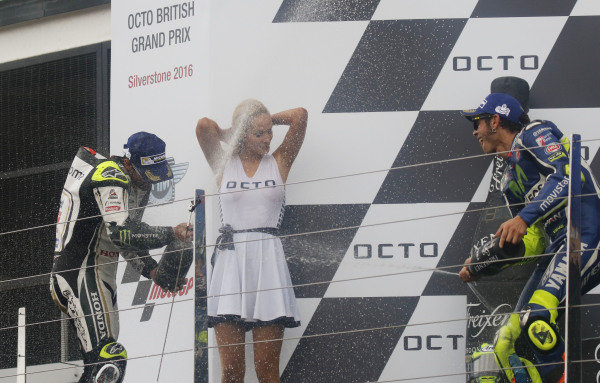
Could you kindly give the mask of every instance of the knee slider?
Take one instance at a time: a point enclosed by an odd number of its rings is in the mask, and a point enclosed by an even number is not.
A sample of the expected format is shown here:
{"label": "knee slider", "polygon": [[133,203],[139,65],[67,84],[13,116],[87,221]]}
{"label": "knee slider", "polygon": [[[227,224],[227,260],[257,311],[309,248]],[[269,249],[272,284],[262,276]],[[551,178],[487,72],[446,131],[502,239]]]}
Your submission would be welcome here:
{"label": "knee slider", "polygon": [[542,317],[529,317],[523,327],[524,332],[530,345],[536,350],[542,353],[549,353],[555,350],[559,343],[558,338],[558,332],[556,326],[552,324]]}
{"label": "knee slider", "polygon": [[127,361],[127,353],[123,345],[113,339],[106,339],[97,347],[97,360],[91,375],[93,383],[121,383],[124,379]]}

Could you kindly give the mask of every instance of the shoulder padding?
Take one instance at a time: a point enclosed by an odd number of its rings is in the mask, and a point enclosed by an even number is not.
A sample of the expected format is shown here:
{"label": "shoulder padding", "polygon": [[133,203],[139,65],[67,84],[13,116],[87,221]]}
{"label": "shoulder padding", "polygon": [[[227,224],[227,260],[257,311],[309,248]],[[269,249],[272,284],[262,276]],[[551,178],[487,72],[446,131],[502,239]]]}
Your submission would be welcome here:
{"label": "shoulder padding", "polygon": [[92,176],[92,181],[97,182],[102,182],[111,181],[121,183],[126,185],[129,184],[129,178],[120,168],[116,162],[109,160],[101,163],[97,165],[95,170]]}

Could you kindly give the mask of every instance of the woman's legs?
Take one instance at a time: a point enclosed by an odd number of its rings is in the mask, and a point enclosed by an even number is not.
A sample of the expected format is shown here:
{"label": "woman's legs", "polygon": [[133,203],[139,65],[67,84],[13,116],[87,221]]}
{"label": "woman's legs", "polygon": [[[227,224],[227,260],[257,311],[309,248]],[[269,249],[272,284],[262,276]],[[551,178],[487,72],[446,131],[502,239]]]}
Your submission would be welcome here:
{"label": "woman's legs", "polygon": [[[222,383],[241,383],[244,381],[245,369],[245,353],[244,349],[245,335],[245,330],[242,324],[231,322],[223,322],[214,326],[218,347],[222,369]],[[236,346],[227,346],[234,344]]]}
{"label": "woman's legs", "polygon": [[[260,383],[280,383],[279,370],[279,361],[282,344],[282,340],[284,332],[283,326],[279,325],[271,325],[267,326],[257,327],[253,329],[254,352],[254,363],[257,376]],[[264,342],[268,340],[272,341]]]}

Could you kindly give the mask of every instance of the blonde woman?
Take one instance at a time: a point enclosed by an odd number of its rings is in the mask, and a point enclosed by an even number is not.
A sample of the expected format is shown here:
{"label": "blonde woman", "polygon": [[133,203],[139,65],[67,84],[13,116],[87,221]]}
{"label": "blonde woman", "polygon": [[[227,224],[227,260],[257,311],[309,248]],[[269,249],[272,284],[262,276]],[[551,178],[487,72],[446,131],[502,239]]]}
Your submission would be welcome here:
{"label": "blonde woman", "polygon": [[[283,216],[285,201],[285,184],[292,165],[302,145],[307,125],[307,111],[303,108],[292,109],[271,115],[260,101],[248,99],[239,104],[234,111],[231,129],[221,129],[216,122],[208,118],[201,118],[196,127],[196,135],[201,148],[217,179],[220,194],[219,203],[222,225],[217,246],[211,260],[213,270],[208,286],[208,306],[209,326],[214,328],[218,345],[222,369],[222,383],[243,382],[245,371],[244,341],[246,331],[252,331],[254,343],[254,364],[259,383],[279,383],[279,359],[284,329],[299,326],[299,314],[293,290],[290,277],[281,242],[277,235]],[[273,153],[269,154],[273,135],[272,130],[275,125],[284,125],[289,127],[283,142]],[[221,141],[228,143],[231,151],[224,151]]]}

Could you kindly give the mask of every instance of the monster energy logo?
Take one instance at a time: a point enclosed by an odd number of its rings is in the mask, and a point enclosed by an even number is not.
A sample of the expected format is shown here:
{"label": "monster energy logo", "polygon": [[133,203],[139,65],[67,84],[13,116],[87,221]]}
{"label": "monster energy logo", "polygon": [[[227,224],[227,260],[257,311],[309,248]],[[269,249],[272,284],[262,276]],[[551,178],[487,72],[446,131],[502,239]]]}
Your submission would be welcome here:
{"label": "monster energy logo", "polygon": [[518,180],[511,180],[508,185],[509,189],[513,194],[516,197],[522,200],[525,193],[525,188],[523,182],[524,180],[525,182],[529,181],[521,167],[517,164],[515,164],[515,172]]}
{"label": "monster energy logo", "polygon": [[120,242],[124,244],[130,244],[131,240],[131,231],[129,230],[120,230],[119,233],[120,238]]}

